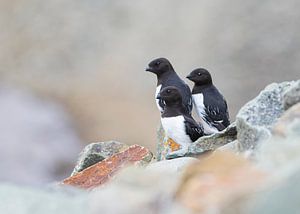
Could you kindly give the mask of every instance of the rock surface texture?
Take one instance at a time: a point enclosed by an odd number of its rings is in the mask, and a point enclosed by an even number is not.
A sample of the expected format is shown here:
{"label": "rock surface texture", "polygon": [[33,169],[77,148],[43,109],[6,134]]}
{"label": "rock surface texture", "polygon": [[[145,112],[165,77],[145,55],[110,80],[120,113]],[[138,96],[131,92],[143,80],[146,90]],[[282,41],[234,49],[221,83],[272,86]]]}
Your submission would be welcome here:
{"label": "rock surface texture", "polygon": [[105,183],[112,177],[123,167],[128,164],[145,164],[142,162],[150,162],[152,158],[152,154],[145,148],[138,145],[133,145],[127,149],[112,156],[107,158],[100,162],[99,162],[68,178],[63,181],[64,184],[75,186],[88,189],[93,188]]}
{"label": "rock surface texture", "polygon": [[255,98],[242,107],[237,115],[236,119],[237,131],[237,139],[239,144],[239,148],[241,151],[252,150],[256,149],[257,146],[271,137],[271,130],[272,126],[276,123],[277,119],[282,115],[284,111],[283,96],[288,89],[295,83],[293,82],[284,82],[279,84],[278,83],[274,83],[268,86]]}
{"label": "rock surface texture", "polygon": [[80,155],[77,165],[76,165],[72,174],[73,175],[92,165],[93,165],[111,156],[128,148],[128,145],[115,141],[108,141],[106,142],[102,142],[92,143],[86,146]]}

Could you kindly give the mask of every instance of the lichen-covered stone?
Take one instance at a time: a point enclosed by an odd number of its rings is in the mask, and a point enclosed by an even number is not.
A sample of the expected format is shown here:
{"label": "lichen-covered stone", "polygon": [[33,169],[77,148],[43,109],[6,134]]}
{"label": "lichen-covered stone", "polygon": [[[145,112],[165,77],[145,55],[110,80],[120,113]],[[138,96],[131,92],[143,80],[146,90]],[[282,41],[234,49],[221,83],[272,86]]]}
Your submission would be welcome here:
{"label": "lichen-covered stone", "polygon": [[188,155],[191,156],[198,155],[204,152],[214,150],[231,142],[235,140],[237,135],[236,127],[235,123],[232,123],[231,125],[224,130],[218,133],[212,134],[214,135],[205,136],[200,138],[189,146],[189,150]]}
{"label": "lichen-covered stone", "polygon": [[169,156],[170,153],[176,151],[180,149],[180,145],[178,144],[166,135],[163,128],[161,124],[160,125],[157,132],[157,160],[159,161],[168,159],[177,158],[177,156],[175,156],[171,158]]}
{"label": "lichen-covered stone", "polygon": [[123,167],[128,164],[140,164],[146,161],[150,161],[152,156],[151,152],[147,149],[141,146],[137,145],[133,145],[127,149],[112,156],[107,158],[100,162],[99,162],[68,178],[63,181],[63,184],[70,185],[82,188],[88,189],[93,188],[105,183],[119,171]]}
{"label": "lichen-covered stone", "polygon": [[115,141],[108,141],[106,142],[102,142],[92,143],[86,146],[80,155],[77,164],[74,169],[72,173],[72,175],[73,175],[92,165],[93,165],[111,156],[128,148],[128,145]]}
{"label": "lichen-covered stone", "polygon": [[295,105],[295,104],[300,102],[300,80],[296,81],[287,92],[283,95],[284,107],[286,109],[290,108],[291,106]]}
{"label": "lichen-covered stone", "polygon": [[270,130],[277,120],[284,112],[283,99],[283,95],[290,87],[295,82],[284,82],[279,84],[278,83],[274,83],[266,87],[258,96],[241,108],[236,118],[237,132],[238,132],[237,137],[241,151],[245,151],[251,149],[255,149],[261,142],[265,141],[270,138],[271,134]]}

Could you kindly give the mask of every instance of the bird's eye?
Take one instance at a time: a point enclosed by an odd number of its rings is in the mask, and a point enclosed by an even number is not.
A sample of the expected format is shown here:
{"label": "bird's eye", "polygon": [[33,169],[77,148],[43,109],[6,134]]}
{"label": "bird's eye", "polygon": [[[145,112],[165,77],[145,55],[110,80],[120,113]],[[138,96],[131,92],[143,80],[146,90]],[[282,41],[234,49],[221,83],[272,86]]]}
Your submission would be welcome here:
{"label": "bird's eye", "polygon": [[172,91],[169,89],[168,88],[167,93],[170,93]]}
{"label": "bird's eye", "polygon": [[199,71],[198,75],[201,76],[201,73]]}
{"label": "bird's eye", "polygon": [[161,64],[160,63],[162,62],[158,61],[154,64],[157,66]]}

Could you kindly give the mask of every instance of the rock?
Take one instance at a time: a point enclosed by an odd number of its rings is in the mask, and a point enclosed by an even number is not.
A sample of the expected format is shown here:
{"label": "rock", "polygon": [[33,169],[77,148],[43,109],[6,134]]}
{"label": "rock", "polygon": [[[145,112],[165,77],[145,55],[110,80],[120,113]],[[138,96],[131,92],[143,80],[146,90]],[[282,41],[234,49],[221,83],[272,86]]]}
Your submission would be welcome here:
{"label": "rock", "polygon": [[285,173],[295,168],[297,169],[300,165],[300,155],[299,157],[300,149],[300,104],[297,104],[287,110],[284,114],[278,121],[274,127],[273,131],[273,135],[267,142],[262,145],[258,151],[257,160],[258,164],[262,167],[268,170],[276,172],[281,169],[286,168]]}
{"label": "rock", "polygon": [[206,136],[202,137],[192,144],[190,146],[188,155],[191,156],[198,155],[204,152],[214,150],[231,142],[236,140],[237,134],[236,127],[235,123],[232,123],[231,125],[224,130],[218,133],[208,136]]}
{"label": "rock", "polygon": [[183,157],[177,155],[170,157],[169,154],[180,149],[180,145],[178,144],[170,138],[167,137],[169,136],[166,136],[162,126],[161,123],[157,131],[157,160],[159,161],[163,160],[176,158],[179,157]]}
{"label": "rock", "polygon": [[296,104],[287,110],[278,121],[274,126],[272,132],[273,135],[276,135],[284,137],[288,135],[290,131],[291,127],[290,126],[296,122],[300,120],[300,103],[298,104]]}
{"label": "rock", "polygon": [[0,169],[9,169],[4,172],[0,173],[0,180],[12,182],[20,184],[37,185],[45,184],[56,180],[60,180],[67,176],[72,169],[72,163],[79,152],[81,140],[73,127],[72,120],[63,107],[53,101],[41,98],[24,89],[20,90],[6,85],[1,85],[0,88],[0,145]]}
{"label": "rock", "polygon": [[239,143],[239,147],[241,151],[245,151],[250,149],[254,149],[264,141],[268,140],[271,136],[270,130],[277,120],[284,112],[283,101],[283,95],[290,87],[295,82],[284,82],[279,84],[275,83],[268,86],[254,99],[241,108],[237,115],[236,119],[237,133],[237,139]]}
{"label": "rock", "polygon": [[164,160],[157,162],[152,163],[147,166],[146,169],[149,170],[158,170],[164,172],[180,172],[187,166],[195,162],[199,161],[198,159],[190,157],[180,157],[182,158],[178,158],[170,160]]}
{"label": "rock", "polygon": [[[117,174],[114,180],[106,185],[96,189],[92,192],[91,203],[93,205],[92,209],[93,213],[105,213],[124,214],[141,213],[150,214],[154,213],[161,214],[190,214],[190,211],[185,208],[174,200],[175,191],[182,174],[182,171],[169,170],[162,172],[162,168],[154,166],[156,167],[144,168],[131,167],[123,169],[119,174]],[[166,163],[177,162],[177,158],[173,160],[167,160]]]}
{"label": "rock", "polygon": [[[262,191],[251,197],[252,199],[238,208],[240,214],[242,210],[244,214],[260,213],[268,214],[281,213],[299,213],[300,207],[299,201],[300,193],[300,170],[299,170],[287,178],[286,180],[275,187]],[[229,213],[232,213],[232,205]],[[234,204],[237,205],[237,203]]]}
{"label": "rock", "polygon": [[195,213],[222,213],[221,210],[232,200],[238,197],[242,194],[247,194],[251,193],[264,183],[267,177],[266,173],[255,168],[250,162],[243,158],[232,153],[224,152],[217,152],[206,158],[202,159],[198,162],[193,164],[188,167],[183,175],[182,179],[177,191],[176,196],[177,200],[183,205]]}
{"label": "rock", "polygon": [[38,188],[23,187],[15,185],[7,184],[0,184],[0,213],[15,214],[54,214],[66,214],[64,213],[80,214],[84,213],[87,214],[91,214],[88,207],[89,205],[88,194],[82,191],[78,191],[62,188],[56,189],[40,187]]}
{"label": "rock", "polygon": [[80,156],[72,174],[73,175],[92,165],[97,163],[107,158],[128,148],[128,145],[115,141],[108,141],[106,142],[102,142],[92,143],[86,146],[80,155]]}
{"label": "rock", "polygon": [[96,187],[106,182],[113,176],[123,167],[128,164],[138,164],[142,165],[146,162],[147,163],[151,161],[152,157],[151,152],[147,149],[138,145],[133,145],[127,149],[112,156],[87,168],[64,180],[62,184],[65,184],[88,189]]}
{"label": "rock", "polygon": [[299,103],[300,101],[300,80],[296,81],[291,87],[283,96],[284,105],[284,109],[286,110],[297,103]]}
{"label": "rock", "polygon": [[224,130],[218,133],[212,135],[206,136],[200,138],[195,142],[190,145],[188,149],[188,153],[180,155],[176,155],[170,154],[170,153],[179,149],[181,147],[177,143],[173,141],[166,136],[165,135],[163,128],[160,126],[157,133],[158,144],[157,151],[157,160],[163,160],[177,158],[184,156],[196,156],[204,153],[205,152],[214,150],[221,146],[222,146],[235,140],[236,140],[237,130],[236,132],[236,127],[235,123],[232,123],[231,125]]}

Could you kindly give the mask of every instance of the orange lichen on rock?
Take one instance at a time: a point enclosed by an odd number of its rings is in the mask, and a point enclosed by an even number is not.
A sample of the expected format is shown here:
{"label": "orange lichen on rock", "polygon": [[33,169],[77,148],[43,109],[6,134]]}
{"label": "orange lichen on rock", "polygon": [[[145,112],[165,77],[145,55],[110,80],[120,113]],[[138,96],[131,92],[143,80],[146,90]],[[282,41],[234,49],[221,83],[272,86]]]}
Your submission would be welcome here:
{"label": "orange lichen on rock", "polygon": [[173,139],[169,138],[168,139],[166,142],[167,146],[170,148],[171,152],[176,151],[180,149],[180,145],[176,143]]}
{"label": "orange lichen on rock", "polygon": [[127,149],[112,156],[87,168],[80,172],[64,180],[62,184],[70,185],[82,188],[88,189],[93,188],[105,183],[123,167],[128,164],[134,164],[143,161],[144,158],[148,158],[149,154],[149,150],[141,146],[137,145],[133,145]]}
{"label": "orange lichen on rock", "polygon": [[188,167],[184,175],[180,186],[179,187],[176,195],[178,200],[185,206],[197,212],[204,212],[213,209],[221,209],[231,200],[241,195],[249,193],[257,189],[258,186],[264,182],[267,174],[257,169],[249,162],[243,158],[227,152],[217,152],[203,159],[198,163],[196,163]]}

